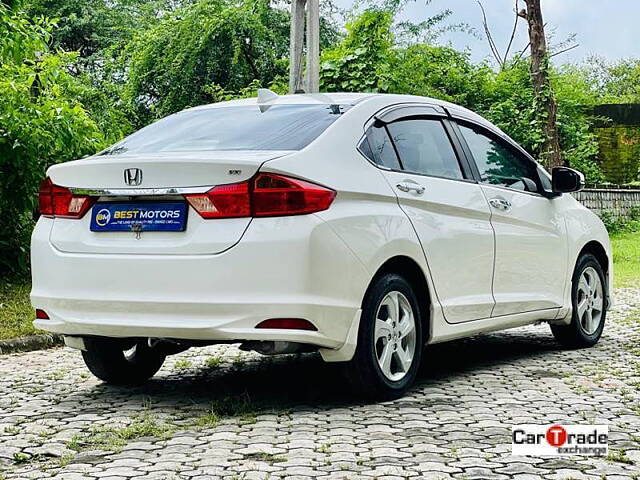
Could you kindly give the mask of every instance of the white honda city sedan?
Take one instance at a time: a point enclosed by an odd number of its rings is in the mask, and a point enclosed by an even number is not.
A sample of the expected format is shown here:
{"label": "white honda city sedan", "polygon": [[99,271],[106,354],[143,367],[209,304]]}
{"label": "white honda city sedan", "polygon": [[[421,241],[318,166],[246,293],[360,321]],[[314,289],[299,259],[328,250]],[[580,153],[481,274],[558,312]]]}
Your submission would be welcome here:
{"label": "white honda city sedan", "polygon": [[342,362],[349,382],[359,393],[380,398],[398,397],[414,382],[425,345],[543,321],[561,344],[573,348],[593,346],[602,335],[612,282],[612,258],[607,231],[599,219],[567,193],[583,188],[583,175],[563,166],[549,174],[500,129],[465,108],[429,98],[378,94],[326,94],[281,96],[261,90],[258,97],[192,108],[160,120],[95,156],[50,167],[39,196],[41,214],[32,237],[33,302],[37,328],[64,335],[67,346],[79,348],[90,371],[106,383],[129,384],[147,380],[159,370],[166,356],[196,346],[230,342],[266,354],[318,351],[326,362]]}

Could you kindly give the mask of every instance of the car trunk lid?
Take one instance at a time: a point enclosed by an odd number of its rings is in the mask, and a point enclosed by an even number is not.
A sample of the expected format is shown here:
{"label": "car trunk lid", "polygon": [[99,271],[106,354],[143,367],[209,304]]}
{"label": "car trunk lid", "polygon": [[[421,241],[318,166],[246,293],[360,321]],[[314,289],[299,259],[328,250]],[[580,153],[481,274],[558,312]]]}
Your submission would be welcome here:
{"label": "car trunk lid", "polygon": [[[291,153],[284,151],[216,151],[191,154],[182,153],[143,155],[112,155],[96,156],[51,167],[48,173],[54,183],[82,193],[89,192],[103,208],[105,203],[137,204],[143,202],[148,205],[162,202],[185,203],[184,193],[204,192],[215,186],[244,181],[254,176],[264,162]],[[206,220],[188,206],[185,231],[92,231],[91,223],[96,205],[81,219],[55,218],[50,237],[52,245],[60,251],[68,253],[103,254],[186,255],[211,254],[223,252],[239,242],[252,218],[227,218]]]}

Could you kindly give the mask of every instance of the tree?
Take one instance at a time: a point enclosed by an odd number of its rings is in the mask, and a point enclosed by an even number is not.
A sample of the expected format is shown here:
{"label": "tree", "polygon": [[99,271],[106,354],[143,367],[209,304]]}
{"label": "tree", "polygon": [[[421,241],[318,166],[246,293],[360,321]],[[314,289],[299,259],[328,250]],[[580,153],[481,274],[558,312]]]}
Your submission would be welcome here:
{"label": "tree", "polygon": [[74,51],[78,53],[81,65],[94,68],[107,48],[127,42],[133,37],[134,33],[157,23],[160,18],[191,0],[22,0],[22,9],[31,18],[42,16],[56,20],[57,26],[51,33],[51,47],[55,50]]}
{"label": "tree", "polygon": [[[250,85],[271,86],[273,82],[286,83],[288,64],[289,11],[271,5],[268,0],[197,0],[163,17],[159,24],[138,34],[125,49],[121,61],[120,74],[113,77],[124,79],[124,97],[135,114],[137,126],[143,126],[153,120],[186,108],[216,101],[220,91],[238,92]],[[321,44],[328,38],[335,38],[332,25],[321,21]]]}
{"label": "tree", "polygon": [[599,57],[591,57],[580,69],[582,74],[586,76],[591,83],[593,90],[593,94],[597,96],[599,102],[604,103],[640,103],[640,59],[625,59],[610,63],[604,59]]}
{"label": "tree", "polygon": [[334,48],[325,51],[321,58],[321,71],[320,75],[321,89],[325,91],[371,92],[388,92],[391,75],[391,67],[392,57],[395,53],[392,48],[394,44],[394,37],[391,31],[393,20],[392,12],[385,10],[372,9],[365,11],[346,25],[347,34],[341,43]]}
{"label": "tree", "polygon": [[[418,23],[405,20],[396,22],[408,0],[370,0],[369,3],[375,5],[352,17],[346,26],[346,35],[338,45],[323,52],[321,59],[321,89],[328,91],[367,91],[432,95],[454,100],[449,92],[460,92],[458,87],[465,81],[462,77],[470,73],[473,68],[466,53],[457,52],[451,48],[431,46],[443,32],[455,30],[463,30],[465,25],[448,25],[444,23],[453,12],[444,10]],[[432,0],[425,0],[429,5]]]}
{"label": "tree", "polygon": [[530,62],[530,72],[535,95],[536,108],[539,120],[542,124],[544,133],[542,154],[544,163],[550,168],[564,164],[561,153],[557,124],[557,106],[555,97],[551,87],[549,71],[549,55],[545,33],[545,29],[540,0],[525,0],[526,8],[517,13],[528,22],[531,57]]}
{"label": "tree", "polygon": [[124,134],[118,127],[118,121],[122,121],[108,104],[101,104],[101,120],[97,122],[82,102],[82,98],[91,98],[97,103],[102,96],[90,86],[68,73],[68,67],[75,59],[74,54],[50,52],[47,46],[54,25],[43,18],[30,20],[22,13],[9,10],[0,1],[0,206],[0,271],[26,271],[28,267],[28,247],[37,197],[37,189],[47,167],[55,163],[76,159],[95,152]]}

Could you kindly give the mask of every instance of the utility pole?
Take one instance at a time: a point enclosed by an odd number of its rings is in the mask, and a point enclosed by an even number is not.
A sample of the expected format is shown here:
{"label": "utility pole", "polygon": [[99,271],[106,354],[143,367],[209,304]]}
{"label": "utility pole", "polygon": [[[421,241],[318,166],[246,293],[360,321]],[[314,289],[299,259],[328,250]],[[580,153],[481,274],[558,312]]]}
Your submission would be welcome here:
{"label": "utility pole", "polygon": [[[289,92],[294,93],[299,90],[303,90],[308,93],[314,93],[319,92],[319,0],[292,0],[291,15],[290,50]],[[303,86],[303,72],[302,68],[305,34],[305,12],[306,14],[306,72]]]}

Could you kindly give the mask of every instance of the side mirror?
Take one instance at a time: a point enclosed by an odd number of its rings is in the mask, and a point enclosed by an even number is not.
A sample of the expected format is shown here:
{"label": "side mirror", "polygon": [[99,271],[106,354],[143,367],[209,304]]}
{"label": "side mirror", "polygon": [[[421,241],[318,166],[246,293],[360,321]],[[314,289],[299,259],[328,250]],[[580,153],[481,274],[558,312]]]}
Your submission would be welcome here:
{"label": "side mirror", "polygon": [[566,167],[555,167],[552,171],[552,191],[557,194],[581,191],[585,185],[585,178],[582,173],[573,169]]}

